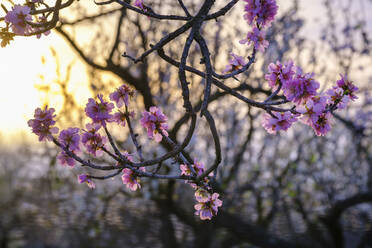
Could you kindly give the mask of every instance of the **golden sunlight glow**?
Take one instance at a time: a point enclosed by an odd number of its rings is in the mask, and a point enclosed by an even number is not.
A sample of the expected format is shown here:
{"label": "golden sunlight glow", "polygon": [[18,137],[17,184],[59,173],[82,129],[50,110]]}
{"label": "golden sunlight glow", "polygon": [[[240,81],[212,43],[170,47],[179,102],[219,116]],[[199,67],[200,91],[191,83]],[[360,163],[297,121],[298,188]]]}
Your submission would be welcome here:
{"label": "golden sunlight glow", "polygon": [[[90,95],[87,89],[86,75],[84,67],[81,63],[77,62],[76,56],[60,37],[53,33],[46,37],[44,35],[41,39],[31,38],[16,37],[14,42],[5,48],[0,48],[0,56],[1,60],[0,71],[1,88],[0,95],[0,133],[3,138],[13,136],[20,132],[24,131],[28,132],[27,120],[33,117],[34,109],[47,104],[56,109],[57,113],[61,107],[61,101],[60,90],[58,85],[54,83],[56,79],[56,64],[50,48],[54,47],[58,49],[58,54],[64,54],[58,57],[61,66],[61,77],[64,78],[67,66],[73,62],[69,90],[75,94],[78,104],[83,104]],[[37,89],[49,87],[51,93],[47,94]]]}

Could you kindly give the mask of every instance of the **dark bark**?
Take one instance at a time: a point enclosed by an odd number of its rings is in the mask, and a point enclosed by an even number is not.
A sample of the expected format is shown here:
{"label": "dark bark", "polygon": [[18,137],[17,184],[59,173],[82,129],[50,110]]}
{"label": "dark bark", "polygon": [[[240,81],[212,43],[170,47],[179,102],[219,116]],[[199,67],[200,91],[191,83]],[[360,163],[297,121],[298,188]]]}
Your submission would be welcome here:
{"label": "dark bark", "polygon": [[372,202],[372,192],[367,192],[365,193],[360,193],[353,196],[337,202],[330,208],[325,216],[321,217],[321,220],[327,228],[333,240],[334,247],[339,248],[344,248],[344,242],[343,231],[341,223],[340,218],[343,212],[349,208],[362,203]]}

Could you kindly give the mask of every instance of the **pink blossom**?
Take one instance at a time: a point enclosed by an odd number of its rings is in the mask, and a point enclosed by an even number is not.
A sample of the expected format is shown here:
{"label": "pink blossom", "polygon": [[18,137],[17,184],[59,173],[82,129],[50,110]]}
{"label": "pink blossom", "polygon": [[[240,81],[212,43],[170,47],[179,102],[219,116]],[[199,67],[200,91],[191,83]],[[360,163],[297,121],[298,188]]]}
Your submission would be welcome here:
{"label": "pink blossom", "polygon": [[[128,153],[130,152],[124,151],[123,150],[122,154],[125,158],[126,159],[131,162],[135,161],[133,159],[133,158],[132,154]],[[118,162],[115,164],[118,166],[121,164]]]}
{"label": "pink blossom", "polygon": [[145,7],[143,2],[145,1],[143,0],[135,0],[134,6],[135,6],[145,11]]}
{"label": "pink blossom", "polygon": [[288,100],[298,104],[300,104],[313,96],[317,95],[317,90],[320,86],[319,82],[315,81],[313,78],[314,74],[307,73],[303,75],[301,69],[298,68],[299,71],[298,71],[296,76],[292,79],[285,82],[283,82],[283,92],[287,99]]}
{"label": "pink blossom", "polygon": [[80,141],[79,128],[68,128],[67,130],[63,130],[61,131],[59,136],[59,140],[63,146],[67,148],[71,151],[79,151],[80,149],[79,144],[80,146]]}
{"label": "pink blossom", "polygon": [[[119,110],[118,112],[114,113],[112,120],[112,121],[117,123],[119,125],[125,126],[126,124],[126,117],[127,113],[122,112]],[[129,117],[135,118],[134,117],[135,115],[134,111],[128,113]]]}
{"label": "pink blossom", "polygon": [[71,157],[64,151],[61,151],[57,157],[58,161],[63,165],[67,165],[71,167],[73,167],[75,164],[75,160]]}
{"label": "pink blossom", "polygon": [[195,193],[195,197],[198,202],[205,202],[209,201],[210,198],[210,194],[207,190],[202,188],[203,187],[197,187]]}
{"label": "pink blossom", "polygon": [[306,123],[310,125],[311,125],[312,122],[316,122],[320,116],[326,108],[328,98],[324,95],[317,95],[319,96],[314,96],[307,100],[305,104],[301,105],[296,108],[296,111],[302,114],[303,114],[303,116],[302,120]]}
{"label": "pink blossom", "polygon": [[223,73],[232,72],[232,71],[241,69],[246,63],[243,57],[241,56],[239,56],[231,52],[230,54],[233,58],[229,60],[229,65],[226,66],[225,70],[223,70]]}
{"label": "pink blossom", "polygon": [[271,23],[274,19],[278,9],[278,7],[275,0],[243,0],[247,3],[244,10],[246,12],[244,16],[244,17],[251,26],[255,20],[258,25],[262,27],[271,25]]}
{"label": "pink blossom", "polygon": [[133,90],[128,86],[124,84],[121,86],[115,91],[110,94],[110,100],[116,102],[116,106],[119,108],[123,106],[124,103],[127,106],[129,106],[129,97],[133,97],[135,92],[134,90]]}
{"label": "pink blossom", "polygon": [[152,106],[151,108],[150,106],[150,111],[145,111],[143,112],[142,117],[140,121],[142,126],[147,129],[147,133],[149,138],[154,138],[156,142],[160,142],[162,139],[162,135],[158,132],[161,131],[163,135],[168,136],[167,130],[168,126],[167,122],[168,118],[162,113],[160,109],[154,106]]}
{"label": "pink blossom", "polygon": [[326,91],[328,92],[326,92],[329,96],[329,104],[333,105],[340,109],[345,109],[350,99],[349,96],[345,95],[343,89],[341,88],[335,87],[333,88]]}
{"label": "pink blossom", "polygon": [[10,23],[10,26],[15,34],[22,35],[24,35],[32,31],[32,27],[26,22],[32,22],[32,18],[30,14],[30,7],[26,6],[16,5],[15,4],[13,8],[12,6],[12,10],[8,12],[4,18],[5,22]]}
{"label": "pink blossom", "polygon": [[106,137],[102,136],[98,133],[97,132],[100,127],[100,124],[96,123],[92,123],[94,124],[88,124],[86,125],[87,131],[83,130],[85,131],[82,136],[82,142],[86,148],[88,152],[94,156],[101,156],[103,153],[102,148],[104,148],[107,141]]}
{"label": "pink blossom", "polygon": [[92,119],[94,123],[98,123],[103,125],[104,127],[106,124],[106,122],[111,122],[113,117],[110,113],[114,107],[114,105],[115,104],[104,101],[103,96],[100,94],[96,95],[100,101],[100,102],[95,101],[93,98],[89,98],[85,110],[86,115]]}
{"label": "pink blossom", "polygon": [[90,179],[88,175],[84,174],[82,174],[78,176],[78,181],[80,184],[85,183],[87,184],[89,188],[94,189],[95,187],[95,183]]}
{"label": "pink blossom", "polygon": [[[140,181],[139,177],[136,176],[134,172],[130,169],[128,168],[124,168],[122,172],[123,172],[122,178],[123,184],[125,184],[127,188],[128,188],[133,191],[135,191],[139,188],[141,188]],[[140,167],[139,169],[144,172],[145,170],[145,168],[144,167]]]}
{"label": "pink blossom", "polygon": [[[191,165],[192,167],[195,171],[197,176],[201,176],[204,172],[205,171],[205,167],[204,164],[195,160],[193,164]],[[181,175],[189,176],[191,175],[191,171],[188,165],[184,164],[182,164],[180,165]],[[193,189],[197,190],[198,188],[197,184],[196,184],[191,181],[186,181],[186,183],[190,185]],[[204,177],[202,180],[206,186],[209,182],[209,178],[208,177]],[[213,174],[214,173],[210,173],[209,176],[212,176]]]}
{"label": "pink blossom", "polygon": [[269,73],[265,75],[265,79],[268,80],[269,86],[273,88],[279,85],[279,83],[285,84],[287,81],[292,79],[295,74],[294,66],[292,61],[289,61],[283,65],[278,61],[277,60],[276,64],[272,63],[269,64],[268,69]]}
{"label": "pink blossom", "polygon": [[[205,169],[204,166],[204,164],[200,162],[194,161],[194,164],[191,165],[192,167],[195,171],[198,176],[202,175]],[[181,164],[180,167],[181,171],[181,175],[191,176],[191,172],[190,167],[185,164]]]}
{"label": "pink blossom", "polygon": [[267,130],[268,133],[274,134],[278,131],[282,130],[286,131],[291,127],[292,123],[296,122],[298,117],[289,112],[272,112],[273,116],[270,116],[272,115],[266,113],[262,122],[263,127]]}
{"label": "pink blossom", "polygon": [[55,114],[54,116],[55,109],[53,108],[48,109],[46,105],[43,111],[39,108],[38,107],[35,111],[34,118],[36,119],[30,119],[28,122],[28,126],[32,127],[32,132],[39,136],[39,141],[41,141],[46,140],[51,141],[53,137],[52,134],[54,134],[58,133],[58,128],[56,127],[52,127],[56,122],[52,119],[57,116]]}
{"label": "pink blossom", "polygon": [[327,113],[323,113],[318,117],[317,121],[312,123],[311,125],[315,132],[317,136],[322,136],[326,134],[331,128],[330,124],[331,116],[330,112],[325,112]]}
{"label": "pink blossom", "polygon": [[[46,24],[47,22],[47,18],[43,16],[42,16],[38,18],[38,22],[36,23],[41,24]],[[47,36],[52,32],[49,30],[47,30],[41,34],[37,34],[36,36],[38,39],[42,37],[41,36],[43,33],[46,37]],[[45,29],[46,28],[37,28],[33,31],[41,31]],[[38,1],[41,2],[43,1]],[[35,0],[33,1],[35,2]],[[36,0],[37,1],[39,0]]]}
{"label": "pink blossom", "polygon": [[359,98],[354,94],[359,90],[351,81],[348,80],[347,75],[341,75],[341,79],[336,82],[338,87],[342,89],[344,93],[344,95],[348,96],[350,99],[351,100],[353,101]]}
{"label": "pink blossom", "polygon": [[214,194],[210,195],[208,201],[203,202],[199,202],[194,206],[195,210],[196,210],[195,215],[199,215],[201,220],[207,220],[207,219],[211,220],[212,217],[217,215],[218,210],[219,209],[217,208],[222,206],[222,201],[218,199],[219,195],[218,193],[212,193]]}
{"label": "pink blossom", "polygon": [[114,112],[113,118],[112,120],[118,124],[125,127],[126,123],[126,114],[120,111],[115,113]]}
{"label": "pink blossom", "polygon": [[129,153],[126,151],[125,151],[122,153],[125,158],[130,161],[133,162],[133,156]]}
{"label": "pink blossom", "polygon": [[252,43],[253,43],[255,49],[260,51],[263,52],[264,52],[267,47],[268,47],[269,43],[266,39],[265,41],[265,32],[261,30],[261,31],[256,27],[254,27],[253,30],[254,31],[248,32],[246,39],[245,39],[238,41],[242,44],[248,43],[246,44],[249,45]]}
{"label": "pink blossom", "polygon": [[185,175],[187,176],[191,175],[191,171],[187,165],[185,164],[181,164],[180,167],[181,171],[181,175]]}

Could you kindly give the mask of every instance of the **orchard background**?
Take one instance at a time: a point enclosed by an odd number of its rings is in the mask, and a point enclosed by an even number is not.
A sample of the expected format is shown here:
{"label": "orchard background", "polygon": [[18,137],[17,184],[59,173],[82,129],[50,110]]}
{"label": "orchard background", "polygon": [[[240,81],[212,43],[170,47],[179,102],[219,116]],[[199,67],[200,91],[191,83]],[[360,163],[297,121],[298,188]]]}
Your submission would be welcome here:
{"label": "orchard background", "polygon": [[[278,11],[272,24],[265,27],[268,46],[264,52],[257,51],[250,67],[234,77],[221,82],[248,98],[262,103],[268,98],[280,101],[289,94],[272,95],[274,91],[265,78],[270,63],[292,61],[306,73],[315,73],[314,78],[320,83],[318,91],[325,93],[344,74],[359,88],[354,102],[350,101],[345,109],[334,112],[330,131],[318,138],[310,127],[298,122],[286,131],[268,134],[262,124],[266,110],[246,103],[213,86],[208,101],[208,110],[213,117],[220,143],[221,161],[208,182],[223,202],[213,220],[202,220],[194,214],[195,191],[183,181],[141,177],[141,189],[134,191],[124,186],[120,176],[95,181],[94,191],[77,182],[77,176],[87,173],[100,177],[108,174],[89,170],[76,163],[74,167],[63,166],[58,158],[61,150],[51,143],[38,143],[35,135],[31,135],[26,121],[33,118],[34,109],[47,105],[55,108],[60,131],[69,127],[85,128],[88,119],[85,109],[89,98],[102,94],[108,100],[111,93],[124,83],[138,90],[128,106],[134,111],[133,124],[144,157],[152,159],[172,150],[172,146],[152,140],[140,123],[143,112],[156,104],[167,117],[169,138],[180,143],[187,134],[189,117],[185,112],[178,69],[160,58],[162,50],[158,50],[136,64],[132,61],[167,34],[180,26],[183,21],[165,20],[144,16],[116,3],[98,5],[91,1],[72,2],[71,6],[62,9],[50,35],[39,38],[16,36],[5,48],[1,48],[1,130],[2,136],[0,166],[0,243],[2,247],[289,247],[370,247],[372,234],[372,164],[371,131],[372,126],[371,71],[371,43],[372,20],[368,14],[372,8],[372,1],[330,0],[326,1],[277,1]],[[209,47],[211,63],[216,71],[229,73],[236,68],[229,66],[230,52],[242,56],[247,63],[253,47],[239,43],[251,29],[243,17],[245,1],[237,1],[225,15],[209,22],[200,30]],[[215,136],[211,135],[209,118],[199,117],[208,79],[187,72],[190,100],[197,114],[195,131],[184,152],[209,168],[216,161]],[[198,13],[203,1],[183,1],[188,11],[182,8],[181,1],[148,1],[142,7],[136,1],[124,3],[150,14],[156,13],[186,16]],[[138,151],[127,128],[107,124],[117,146],[138,158]],[[181,174],[182,156],[177,156],[149,169],[149,173],[172,175]],[[179,61],[188,31],[164,47],[165,54]],[[201,55],[202,49],[195,42],[190,48],[187,64],[201,71],[207,70]],[[114,165],[109,155],[88,160],[103,165]],[[229,1],[215,1],[211,14],[225,6]],[[12,3],[3,0],[1,16],[11,9]]]}

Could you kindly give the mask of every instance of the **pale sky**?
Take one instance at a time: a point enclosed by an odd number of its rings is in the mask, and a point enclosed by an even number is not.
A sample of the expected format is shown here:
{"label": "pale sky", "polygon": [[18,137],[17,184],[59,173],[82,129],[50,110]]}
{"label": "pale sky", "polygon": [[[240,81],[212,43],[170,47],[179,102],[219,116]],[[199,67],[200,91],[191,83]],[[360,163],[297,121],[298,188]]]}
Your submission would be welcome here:
{"label": "pale sky", "polygon": [[0,110],[1,121],[0,126],[1,131],[5,134],[12,133],[20,128],[26,128],[26,119],[31,116],[34,109],[40,104],[39,95],[33,84],[40,82],[38,75],[43,72],[42,68],[44,67],[44,72],[48,73],[41,61],[41,55],[49,53],[49,46],[55,39],[55,35],[50,35],[50,37],[38,40],[35,38],[25,38],[21,37],[16,39],[11,45],[4,48],[0,48],[0,56],[1,60],[0,73],[1,77],[0,106],[2,106]]}
{"label": "pale sky", "polygon": [[[50,49],[51,46],[57,49],[61,64],[62,78],[69,63],[75,61],[72,71],[72,91],[77,92],[78,96],[86,100],[89,96],[89,92],[82,89],[86,84],[85,68],[82,64],[77,62],[75,56],[63,40],[57,34],[53,33],[48,36],[44,36],[40,39],[33,38],[17,37],[10,45],[5,48],[0,48],[0,56],[1,60],[0,73],[0,82],[1,86],[0,95],[0,114],[1,118],[0,125],[0,132],[3,137],[12,136],[22,130],[29,132],[30,128],[27,125],[27,120],[33,117],[34,109],[43,105],[46,95],[36,90],[35,85],[45,84],[50,83],[52,91],[57,95],[48,97],[49,105],[58,109],[58,105],[60,101],[58,94],[60,90],[57,85],[52,83],[56,78],[55,73],[56,69],[55,62]],[[42,57],[43,57],[46,63],[42,63]],[[44,76],[41,79],[40,75]]]}

